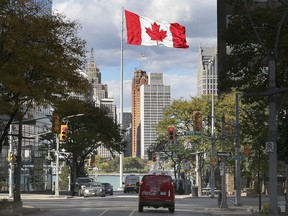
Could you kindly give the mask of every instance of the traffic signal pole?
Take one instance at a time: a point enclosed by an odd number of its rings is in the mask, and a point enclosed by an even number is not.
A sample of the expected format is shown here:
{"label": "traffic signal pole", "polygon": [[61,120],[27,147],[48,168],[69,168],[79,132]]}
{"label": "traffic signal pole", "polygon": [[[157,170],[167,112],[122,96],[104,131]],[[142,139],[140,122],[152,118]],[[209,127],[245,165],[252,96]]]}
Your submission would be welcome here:
{"label": "traffic signal pole", "polygon": [[242,205],[241,200],[241,175],[240,158],[240,146],[239,127],[239,95],[240,94],[236,93],[235,110],[235,128],[236,132],[235,141],[235,153],[236,157],[235,164],[235,178],[236,188],[235,205],[239,205],[238,206]]}
{"label": "traffic signal pole", "polygon": [[[269,185],[270,189],[269,193],[270,205],[270,214],[273,215],[277,216],[278,214],[278,203],[277,180],[277,146],[276,141],[277,137],[277,133],[276,110],[276,99],[275,94],[271,94],[269,97],[269,137],[268,135],[269,142],[273,144],[273,148],[269,152]],[[269,91],[272,92],[276,89],[275,72],[275,55],[274,50],[271,50],[268,57],[269,57]]]}
{"label": "traffic signal pole", "polygon": [[[10,159],[9,162],[9,198],[13,198],[13,187],[14,183],[13,178],[14,165],[14,161],[11,160],[11,158],[8,159]],[[9,154],[8,156],[9,158],[12,153],[13,155],[14,150],[13,148],[12,135],[11,136],[12,132],[12,126],[10,123],[10,129],[9,146]]]}
{"label": "traffic signal pole", "polygon": [[[221,192],[222,200],[221,198],[220,208],[228,208],[227,201],[227,196],[226,179],[226,161],[227,157],[223,157],[222,156],[220,165],[221,183]],[[221,148],[222,152],[225,152],[225,144],[224,140],[225,132],[225,117],[223,114],[222,119],[222,136],[223,136],[221,140]]]}
{"label": "traffic signal pole", "polygon": [[56,138],[56,169],[55,184],[55,196],[58,197],[59,195],[59,134],[57,133],[55,134]]}

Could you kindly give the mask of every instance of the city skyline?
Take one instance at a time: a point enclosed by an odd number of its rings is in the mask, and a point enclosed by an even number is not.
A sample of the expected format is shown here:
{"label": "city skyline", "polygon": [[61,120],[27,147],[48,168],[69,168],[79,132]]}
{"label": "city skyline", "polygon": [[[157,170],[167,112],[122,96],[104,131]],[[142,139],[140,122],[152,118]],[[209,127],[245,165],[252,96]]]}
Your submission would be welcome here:
{"label": "city skyline", "polygon": [[93,47],[95,61],[102,74],[102,83],[108,84],[109,97],[115,98],[117,107],[119,114],[120,102],[120,56],[121,28],[121,13],[122,9],[126,9],[142,16],[145,16],[158,21],[180,23],[186,27],[187,42],[190,48],[186,49],[180,49],[151,46],[153,47],[126,45],[126,30],[124,24],[123,39],[123,63],[124,81],[123,85],[124,95],[123,103],[124,107],[124,112],[131,112],[131,83],[135,69],[141,69],[149,73],[163,73],[163,79],[164,83],[171,86],[171,99],[178,99],[182,98],[186,100],[197,95],[197,83],[198,51],[200,46],[211,47],[216,47],[216,25],[217,21],[216,14],[216,1],[206,0],[196,0],[192,2],[189,0],[183,0],[180,5],[176,0],[143,1],[137,2],[129,0],[117,1],[113,0],[109,1],[101,1],[75,0],[73,1],[53,0],[53,11],[66,15],[68,19],[74,20],[78,20],[82,27],[80,35],[83,39],[87,41],[87,59],[89,59],[89,50]]}

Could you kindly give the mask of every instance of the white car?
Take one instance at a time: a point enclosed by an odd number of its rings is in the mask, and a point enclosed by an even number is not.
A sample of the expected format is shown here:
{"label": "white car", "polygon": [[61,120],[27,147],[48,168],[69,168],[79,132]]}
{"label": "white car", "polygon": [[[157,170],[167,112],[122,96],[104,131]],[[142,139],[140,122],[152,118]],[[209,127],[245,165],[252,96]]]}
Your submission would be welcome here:
{"label": "white car", "polygon": [[85,197],[98,196],[105,197],[106,193],[105,195],[105,190],[104,185],[100,182],[91,182],[89,183],[85,186],[83,196]]}

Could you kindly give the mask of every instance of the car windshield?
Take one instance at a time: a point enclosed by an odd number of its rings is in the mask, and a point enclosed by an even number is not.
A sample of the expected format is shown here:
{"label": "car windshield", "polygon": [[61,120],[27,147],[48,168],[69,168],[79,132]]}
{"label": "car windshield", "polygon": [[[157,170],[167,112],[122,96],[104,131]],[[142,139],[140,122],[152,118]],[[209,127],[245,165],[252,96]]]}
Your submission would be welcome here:
{"label": "car windshield", "polygon": [[85,183],[92,182],[92,180],[88,178],[89,179],[79,179],[78,182]]}
{"label": "car windshield", "polygon": [[92,182],[94,183],[90,183],[86,186],[91,187],[102,187],[102,184],[97,182]]}

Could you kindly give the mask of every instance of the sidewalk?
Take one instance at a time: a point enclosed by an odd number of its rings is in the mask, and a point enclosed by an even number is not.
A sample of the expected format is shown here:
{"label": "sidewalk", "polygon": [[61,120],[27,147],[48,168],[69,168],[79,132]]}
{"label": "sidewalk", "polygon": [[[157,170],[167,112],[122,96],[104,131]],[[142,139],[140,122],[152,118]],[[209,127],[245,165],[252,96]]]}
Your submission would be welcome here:
{"label": "sidewalk", "polygon": [[[22,200],[37,199],[61,199],[68,198],[72,197],[70,192],[68,191],[59,191],[59,196],[55,196],[54,192],[44,191],[46,192],[34,192],[36,193],[31,192],[21,193],[21,198]],[[9,198],[9,194],[7,193],[0,193],[0,200],[4,199],[13,200],[13,198]]]}

